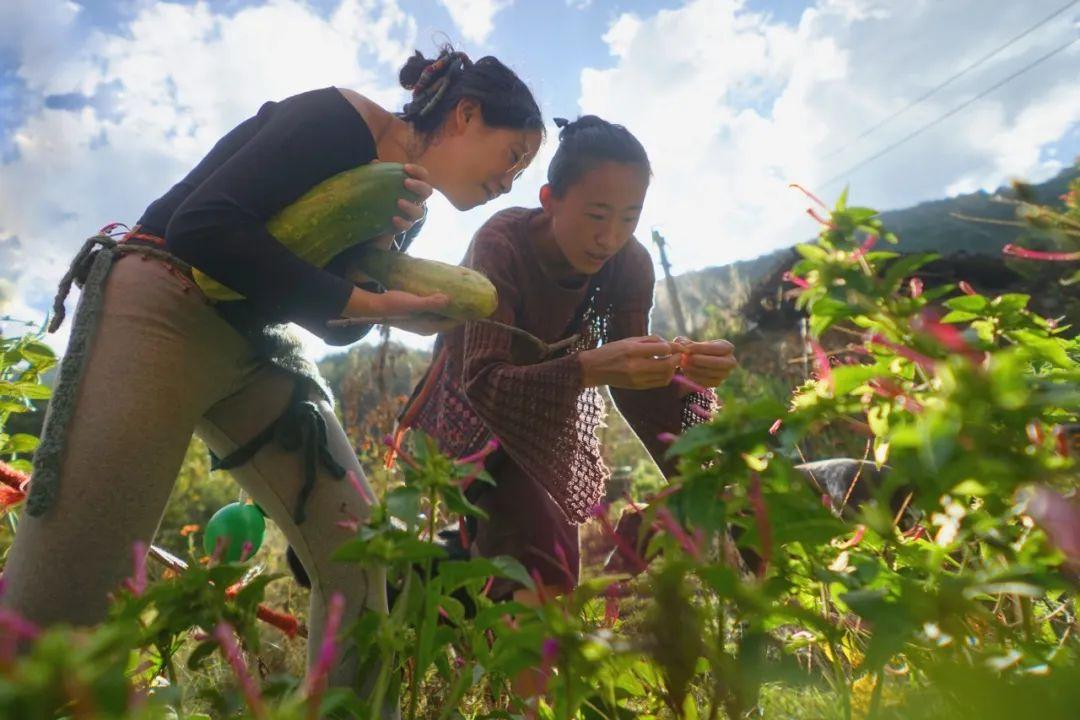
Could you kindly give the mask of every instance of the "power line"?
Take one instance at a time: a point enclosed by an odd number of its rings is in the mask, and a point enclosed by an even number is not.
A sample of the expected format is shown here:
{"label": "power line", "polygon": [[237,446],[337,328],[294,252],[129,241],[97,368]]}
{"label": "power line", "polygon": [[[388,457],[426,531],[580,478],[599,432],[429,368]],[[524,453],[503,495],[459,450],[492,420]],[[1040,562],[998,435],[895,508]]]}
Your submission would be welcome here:
{"label": "power line", "polygon": [[825,187],[870,163],[943,121],[956,114],[977,101],[1071,46],[1080,38],[1073,39],[1049,52],[964,102],[872,155],[828,179],[820,187]]}
{"label": "power line", "polygon": [[832,151],[823,157],[826,159],[835,156],[851,145],[866,137],[918,105],[939,91],[1036,30],[1077,4],[1080,0],[1072,0],[1056,10],[1019,34],[978,59],[895,112],[864,131],[850,142]]}

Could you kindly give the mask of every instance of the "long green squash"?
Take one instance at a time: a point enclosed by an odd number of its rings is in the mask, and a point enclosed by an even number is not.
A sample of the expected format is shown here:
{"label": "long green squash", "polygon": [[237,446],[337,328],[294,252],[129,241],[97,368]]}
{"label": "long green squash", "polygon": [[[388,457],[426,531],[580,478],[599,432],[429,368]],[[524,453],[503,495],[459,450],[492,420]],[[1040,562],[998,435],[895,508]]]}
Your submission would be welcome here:
{"label": "long green squash", "polygon": [[471,269],[435,261],[410,257],[406,255],[372,246],[364,249],[357,259],[355,269],[359,271],[352,279],[358,282],[364,280],[366,275],[388,288],[423,295],[445,293],[451,302],[438,314],[460,320],[472,320],[486,318],[493,314],[497,306],[497,290],[485,276]]}
{"label": "long green squash", "polygon": [[[280,242],[305,261],[317,267],[324,267],[338,254],[356,245],[394,231],[392,217],[400,212],[396,201],[400,198],[416,201],[418,197],[403,186],[407,175],[402,164],[380,162],[365,165],[342,172],[320,183],[278,213],[267,222],[266,229]],[[213,300],[238,300],[244,296],[196,269],[194,275],[196,282],[206,295]]]}

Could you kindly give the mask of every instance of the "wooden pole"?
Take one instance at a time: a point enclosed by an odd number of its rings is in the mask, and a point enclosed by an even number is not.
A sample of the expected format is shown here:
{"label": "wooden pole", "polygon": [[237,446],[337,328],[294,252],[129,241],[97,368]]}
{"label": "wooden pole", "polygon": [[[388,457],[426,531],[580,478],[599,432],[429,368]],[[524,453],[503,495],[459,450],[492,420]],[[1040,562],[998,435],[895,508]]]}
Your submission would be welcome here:
{"label": "wooden pole", "polygon": [[652,238],[659,250],[661,265],[665,275],[666,286],[672,311],[679,334],[684,337],[690,336],[674,279],[671,273],[671,267],[666,254],[666,241],[657,230],[652,230]]}

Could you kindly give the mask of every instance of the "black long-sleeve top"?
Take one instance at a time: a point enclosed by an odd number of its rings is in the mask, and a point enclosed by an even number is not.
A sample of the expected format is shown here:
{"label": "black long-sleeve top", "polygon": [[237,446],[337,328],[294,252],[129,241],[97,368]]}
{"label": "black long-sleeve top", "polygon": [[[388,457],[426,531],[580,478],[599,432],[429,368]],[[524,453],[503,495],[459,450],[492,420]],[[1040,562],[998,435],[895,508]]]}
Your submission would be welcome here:
{"label": "black long-sleeve top", "polygon": [[[171,253],[244,296],[244,300],[218,303],[219,312],[236,328],[245,332],[273,322],[292,321],[310,330],[332,344],[347,344],[363,336],[371,326],[329,331],[325,321],[341,316],[355,284],[344,278],[350,251],[339,254],[325,269],[308,264],[267,232],[265,225],[272,216],[320,182],[343,171],[377,160],[375,140],[363,117],[335,87],[327,87],[264,104],[258,112],[225,135],[186,177],[149,205],[139,222],[143,231],[163,236]],[[419,223],[397,243],[402,250],[419,231]]]}

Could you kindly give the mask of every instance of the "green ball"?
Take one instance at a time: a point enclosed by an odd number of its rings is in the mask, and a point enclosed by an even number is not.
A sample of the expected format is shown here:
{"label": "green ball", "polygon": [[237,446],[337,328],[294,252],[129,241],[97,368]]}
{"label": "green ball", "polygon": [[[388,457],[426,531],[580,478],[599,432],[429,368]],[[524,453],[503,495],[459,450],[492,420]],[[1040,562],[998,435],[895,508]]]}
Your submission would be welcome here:
{"label": "green ball", "polygon": [[239,562],[246,541],[251,543],[250,557],[259,549],[262,543],[265,529],[265,518],[260,508],[253,504],[235,502],[221,508],[211,517],[206,526],[203,538],[204,551],[209,555],[213,554],[219,537],[227,539],[227,545],[221,556],[222,560],[228,562]]}

